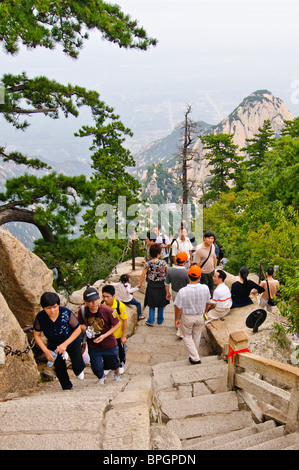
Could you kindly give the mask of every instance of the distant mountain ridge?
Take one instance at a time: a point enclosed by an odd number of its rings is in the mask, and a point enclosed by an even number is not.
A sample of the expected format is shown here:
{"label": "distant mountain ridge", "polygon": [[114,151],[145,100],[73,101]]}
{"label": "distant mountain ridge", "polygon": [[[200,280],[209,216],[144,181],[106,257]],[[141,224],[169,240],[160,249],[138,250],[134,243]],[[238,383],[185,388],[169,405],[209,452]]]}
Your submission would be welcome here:
{"label": "distant mountain ridge", "polygon": [[[149,165],[159,162],[163,162],[163,165],[167,168],[173,166],[173,159],[179,150],[180,140],[182,137],[182,129],[183,121],[182,123],[177,124],[171,133],[165,137],[153,142],[145,147],[136,154],[133,155],[136,162],[136,167],[133,167],[129,172],[142,181],[146,176],[146,170]],[[198,129],[198,133],[206,133],[212,126],[203,121],[198,121],[196,125]]]}
{"label": "distant mountain ridge", "polygon": [[[273,129],[278,137],[284,125],[285,120],[295,119],[281,99],[276,97],[268,90],[257,90],[248,96],[225,118],[217,125],[210,125],[203,121],[197,122],[198,128],[198,134],[219,133],[234,134],[234,143],[241,148],[246,145],[246,139],[252,138],[267,119],[271,122]],[[141,181],[145,180],[147,167],[156,162],[162,163],[166,168],[173,169],[176,164],[176,157],[182,136],[182,123],[178,123],[170,134],[161,139],[153,142],[134,155],[136,166],[129,169],[130,173]],[[89,161],[73,160],[68,160],[61,162],[45,161],[51,166],[53,170],[35,170],[27,168],[23,165],[17,165],[11,162],[5,162],[0,161],[0,191],[4,190],[5,181],[10,178],[18,177],[25,172],[39,176],[44,175],[50,171],[54,171],[71,176],[83,174],[89,177],[93,173]],[[195,141],[193,148],[198,151],[201,157],[200,163],[196,163],[190,170],[190,177],[199,182],[203,182],[209,173],[204,156],[204,152],[200,138]],[[37,236],[32,236],[32,231],[35,227],[24,228],[24,224],[16,223],[11,230],[15,236],[31,249],[32,241]]]}
{"label": "distant mountain ridge", "polygon": [[[250,139],[257,133],[259,128],[263,126],[265,120],[270,120],[274,132],[278,136],[283,128],[285,120],[293,120],[294,118],[282,100],[276,97],[268,90],[257,90],[248,96],[225,118],[218,125],[211,125],[203,123],[200,134],[220,133],[233,134],[233,142],[241,148],[246,146],[246,139]],[[171,134],[149,145],[135,155],[136,165],[136,171],[134,168],[133,173],[142,180],[146,174],[146,167],[155,161],[158,161],[167,167],[175,167],[176,160],[173,155],[178,150],[180,142],[180,123]],[[200,136],[194,144],[193,149],[197,151],[200,157],[200,163],[193,164],[190,170],[190,178],[203,182],[209,173],[204,155],[204,152]]]}

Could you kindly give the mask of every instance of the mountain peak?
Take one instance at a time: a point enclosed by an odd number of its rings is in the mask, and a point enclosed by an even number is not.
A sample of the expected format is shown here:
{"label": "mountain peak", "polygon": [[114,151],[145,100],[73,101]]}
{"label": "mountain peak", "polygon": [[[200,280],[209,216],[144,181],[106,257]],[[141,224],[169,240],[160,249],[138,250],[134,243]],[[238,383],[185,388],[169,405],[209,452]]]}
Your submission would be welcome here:
{"label": "mountain peak", "polygon": [[245,145],[246,139],[250,139],[257,133],[259,128],[263,126],[265,120],[270,120],[273,130],[278,136],[284,126],[284,120],[294,120],[293,115],[289,112],[285,104],[281,99],[276,97],[268,90],[258,90],[244,98],[242,102],[225,118],[217,126],[213,126],[213,132],[216,134],[221,132],[234,135],[234,143],[241,148]]}

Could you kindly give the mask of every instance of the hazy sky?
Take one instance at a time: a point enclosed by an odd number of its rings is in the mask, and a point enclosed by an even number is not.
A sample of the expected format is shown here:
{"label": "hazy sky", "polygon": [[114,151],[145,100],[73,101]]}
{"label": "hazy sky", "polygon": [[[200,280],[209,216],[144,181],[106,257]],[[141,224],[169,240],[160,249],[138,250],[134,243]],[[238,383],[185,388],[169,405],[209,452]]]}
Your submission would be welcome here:
{"label": "hazy sky", "polygon": [[[125,125],[131,128],[135,135],[131,146],[136,150],[149,142],[165,135],[182,119],[187,102],[192,106],[194,119],[201,119],[215,125],[231,112],[247,96],[257,89],[267,89],[283,100],[295,117],[299,115],[299,57],[298,27],[299,0],[233,0],[115,0],[119,5],[145,28],[149,36],[157,38],[160,43],[146,52],[124,50],[102,40],[99,35],[92,31],[77,61],[73,60],[64,55],[59,47],[53,52],[42,50],[28,51],[24,49],[13,59],[0,50],[0,73],[17,73],[25,70],[30,76],[44,75],[62,82],[76,84],[99,91],[103,100],[116,109]],[[6,132],[6,126],[1,126],[0,135],[3,139],[1,129]],[[61,125],[56,134],[62,132]]]}

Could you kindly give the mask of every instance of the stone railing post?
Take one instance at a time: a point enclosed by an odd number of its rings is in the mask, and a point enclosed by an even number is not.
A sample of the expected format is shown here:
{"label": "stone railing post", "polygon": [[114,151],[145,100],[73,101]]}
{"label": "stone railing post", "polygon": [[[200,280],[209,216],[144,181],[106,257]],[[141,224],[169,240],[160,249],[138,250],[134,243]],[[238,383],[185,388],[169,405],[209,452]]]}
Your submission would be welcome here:
{"label": "stone railing post", "polygon": [[[230,334],[229,340],[229,344],[234,351],[237,351],[242,349],[246,349],[248,346],[248,342],[249,340],[245,333],[241,331],[237,332],[235,332]],[[228,359],[228,388],[229,390],[233,390],[235,383],[235,361],[234,356],[233,356]]]}

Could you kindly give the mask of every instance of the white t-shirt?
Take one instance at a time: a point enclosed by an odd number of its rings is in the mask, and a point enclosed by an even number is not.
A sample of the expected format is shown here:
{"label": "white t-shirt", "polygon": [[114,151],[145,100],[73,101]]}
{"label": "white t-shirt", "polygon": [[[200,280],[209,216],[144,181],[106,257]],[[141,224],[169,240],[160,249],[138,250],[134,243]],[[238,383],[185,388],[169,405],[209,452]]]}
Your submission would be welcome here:
{"label": "white t-shirt", "polygon": [[216,288],[213,293],[213,297],[210,302],[215,303],[217,308],[221,308],[223,309],[230,308],[232,304],[231,293],[228,287],[225,283],[220,283]]}
{"label": "white t-shirt", "polygon": [[193,247],[188,236],[187,238],[186,236],[185,241],[183,241],[179,238],[175,240],[174,241],[172,245],[172,256],[176,256],[177,254],[181,252],[185,252],[187,255],[189,260],[190,258],[190,251],[192,251]]}
{"label": "white t-shirt", "polygon": [[[157,244],[170,245],[170,239],[164,233],[160,233],[162,234],[159,234],[156,240],[156,242]],[[169,248],[162,248],[162,252],[164,259],[169,256]]]}

